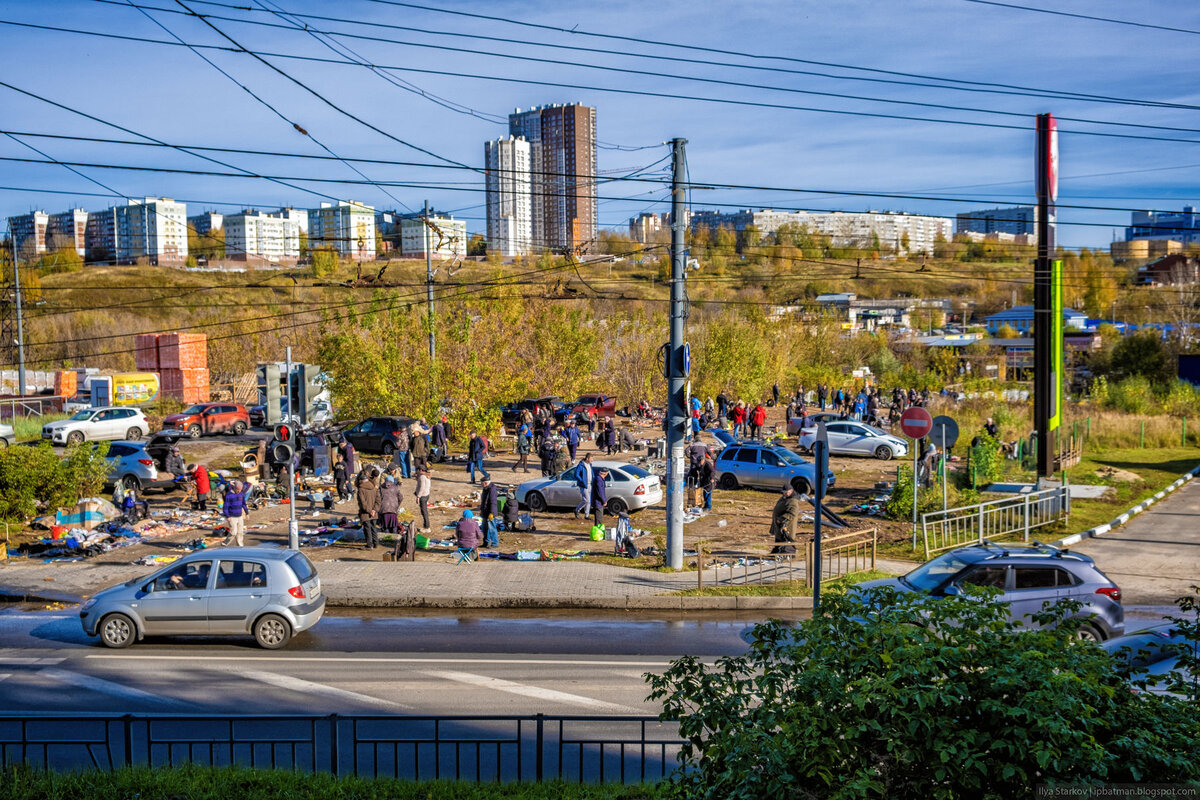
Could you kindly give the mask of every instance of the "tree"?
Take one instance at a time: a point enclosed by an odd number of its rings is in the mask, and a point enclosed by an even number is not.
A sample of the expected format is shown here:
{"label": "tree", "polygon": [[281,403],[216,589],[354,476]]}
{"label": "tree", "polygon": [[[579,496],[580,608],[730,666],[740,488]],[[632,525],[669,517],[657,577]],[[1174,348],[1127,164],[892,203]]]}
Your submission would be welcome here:
{"label": "tree", "polygon": [[479,233],[475,233],[469,239],[467,247],[467,256],[482,256],[487,254],[487,245],[485,237]]}
{"label": "tree", "polygon": [[933,257],[936,259],[946,259],[951,257],[952,252],[950,244],[942,233],[938,233],[935,237],[934,242]]}
{"label": "tree", "polygon": [[38,269],[44,274],[68,273],[81,271],[83,264],[83,259],[77,252],[73,246],[65,247],[44,255],[38,260]]}
{"label": "tree", "polygon": [[1114,375],[1119,378],[1143,376],[1154,382],[1163,382],[1171,379],[1171,367],[1169,358],[1157,331],[1147,330],[1124,337],[1114,345],[1111,358],[1111,368]]}
{"label": "tree", "polygon": [[1018,331],[1007,323],[1004,323],[996,332],[996,338],[1001,339],[1012,339],[1019,338],[1020,335]]}
{"label": "tree", "polygon": [[1195,701],[1133,692],[1115,659],[1098,647],[1077,642],[1065,603],[1035,618],[1049,626],[1022,630],[1009,620],[1010,608],[980,591],[942,598],[880,587],[847,594],[826,593],[811,619],[789,624],[775,620],[754,627],[748,653],[720,658],[712,666],[691,655],[675,661],[663,675],[648,675],[652,699],[663,701],[662,720],[678,722],[684,745],[681,757],[691,769],[676,776],[673,797],[731,800],[781,800],[793,798],[1001,799],[1034,797],[1040,785],[1195,781],[1200,777],[1200,754],[1194,746],[1200,727]]}
{"label": "tree", "polygon": [[312,272],[314,277],[320,278],[333,276],[337,271],[339,266],[339,255],[333,247],[321,247],[311,251]]}

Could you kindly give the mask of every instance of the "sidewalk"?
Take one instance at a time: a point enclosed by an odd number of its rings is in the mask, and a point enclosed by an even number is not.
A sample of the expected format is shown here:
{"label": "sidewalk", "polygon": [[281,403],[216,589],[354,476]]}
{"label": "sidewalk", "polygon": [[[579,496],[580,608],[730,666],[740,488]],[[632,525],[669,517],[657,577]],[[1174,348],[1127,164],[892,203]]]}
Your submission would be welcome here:
{"label": "sidewalk", "polygon": [[[330,607],[370,608],[528,608],[651,610],[809,609],[811,597],[717,596],[682,596],[669,593],[697,587],[696,572],[667,573],[577,561],[537,562],[482,561],[472,564],[344,561],[317,563]],[[72,601],[110,585],[154,572],[158,567],[82,562],[78,563],[28,563],[0,565],[0,596]],[[879,569],[900,573],[912,566],[903,562],[879,561]],[[717,570],[707,569],[704,584],[711,587],[718,580]],[[729,585],[729,569],[719,571],[722,585]],[[734,575],[734,584],[743,582],[740,571]],[[794,575],[803,576],[802,567]]]}

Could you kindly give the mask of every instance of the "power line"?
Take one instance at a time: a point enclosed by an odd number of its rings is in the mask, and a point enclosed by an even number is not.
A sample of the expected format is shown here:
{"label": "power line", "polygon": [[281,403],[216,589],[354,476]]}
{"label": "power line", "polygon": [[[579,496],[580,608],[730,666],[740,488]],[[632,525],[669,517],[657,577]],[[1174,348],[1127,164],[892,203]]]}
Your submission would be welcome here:
{"label": "power line", "polygon": [[1091,15],[1021,5],[993,0],[965,0],[967,2],[1066,17],[1162,31],[1175,32],[1196,35],[1200,35],[1200,30],[1191,29],[1103,17]]}
{"label": "power line", "polygon": [[[637,96],[788,111],[997,129],[1028,132],[1028,126],[990,122],[816,107],[746,100],[610,87],[414,67],[374,64],[375,68],[389,71],[446,76],[505,83],[512,83]],[[189,44],[188,47],[247,54],[283,73],[264,59],[273,58],[350,66],[363,66],[355,61],[322,57],[210,45]],[[0,20],[0,24],[59,32],[169,46],[185,46],[175,42],[144,37],[4,20]],[[1194,144],[1200,144],[1198,139],[1060,128],[1058,133],[1086,136]],[[324,102],[340,113],[393,140],[438,158],[442,157],[396,137],[342,109],[318,94]],[[303,83],[289,76],[295,83],[311,93],[317,94]]]}
{"label": "power line", "polygon": [[[665,73],[585,62],[546,58],[528,55],[484,51],[477,48],[464,48],[429,43],[403,41],[381,37],[306,28],[302,29],[339,55],[349,57],[351,61],[383,77],[382,71],[349,48],[342,52],[322,40],[320,36],[360,39],[391,44],[397,46],[419,48],[560,66],[568,66],[591,70],[703,83],[745,89],[750,89],[896,105],[1023,118],[1028,117],[1027,113],[940,103],[867,96],[714,78],[697,75]],[[1198,129],[1060,116],[1058,120],[1097,125],[1191,133],[1200,133]],[[204,14],[204,18],[292,31],[296,27],[233,17]],[[140,9],[164,10],[156,7],[133,5],[132,0],[126,0],[129,6]]]}

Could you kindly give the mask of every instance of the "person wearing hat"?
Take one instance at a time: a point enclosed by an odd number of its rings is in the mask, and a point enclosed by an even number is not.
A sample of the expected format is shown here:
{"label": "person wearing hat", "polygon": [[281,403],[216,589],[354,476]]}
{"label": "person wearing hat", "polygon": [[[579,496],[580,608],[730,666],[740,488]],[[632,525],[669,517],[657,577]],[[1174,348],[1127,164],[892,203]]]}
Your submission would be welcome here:
{"label": "person wearing hat", "polygon": [[430,533],[430,523],[428,511],[428,504],[431,491],[431,470],[426,466],[418,469],[415,496],[417,500],[421,515],[423,526],[421,530],[424,533]]}
{"label": "person wearing hat", "polygon": [[165,459],[164,466],[165,471],[176,477],[180,477],[184,475],[187,470],[185,462],[177,446],[173,446]]}
{"label": "person wearing hat", "polygon": [[607,503],[607,493],[606,489],[610,471],[604,468],[600,468],[595,473],[591,488],[593,521],[593,526],[602,526]]}
{"label": "person wearing hat", "polygon": [[196,508],[200,511],[206,511],[206,505],[211,488],[210,477],[207,468],[201,464],[193,464],[188,466],[188,472],[193,481],[196,493]]}
{"label": "person wearing hat", "polygon": [[227,485],[224,497],[223,510],[229,533],[223,544],[232,543],[239,547],[245,546],[244,542],[246,507],[246,492],[248,487],[238,480],[233,480]]}
{"label": "person wearing hat", "polygon": [[473,510],[468,509],[463,512],[462,516],[456,525],[456,537],[459,548],[472,551],[472,556],[481,544],[483,537],[482,531],[474,518]]}
{"label": "person wearing hat", "polygon": [[480,510],[481,526],[484,532],[484,547],[495,548],[499,547],[499,540],[496,522],[498,514],[498,507],[499,491],[497,485],[487,476],[483,476],[480,497]]}
{"label": "person wearing hat", "polygon": [[364,537],[366,549],[374,549],[378,547],[378,531],[376,520],[380,506],[380,492],[375,480],[376,473],[373,467],[367,467],[362,471],[357,489],[360,522]]}
{"label": "person wearing hat", "polygon": [[772,514],[771,533],[776,543],[771,552],[775,554],[795,552],[795,537],[796,527],[800,519],[802,511],[800,497],[791,486],[787,485],[782,489],[780,498],[775,505]]}

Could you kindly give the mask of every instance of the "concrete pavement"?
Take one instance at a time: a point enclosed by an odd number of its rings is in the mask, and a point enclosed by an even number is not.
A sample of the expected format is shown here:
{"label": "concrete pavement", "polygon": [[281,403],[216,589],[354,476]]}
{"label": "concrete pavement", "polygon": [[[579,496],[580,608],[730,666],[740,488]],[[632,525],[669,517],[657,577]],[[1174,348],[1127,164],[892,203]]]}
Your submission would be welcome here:
{"label": "concrete pavement", "polygon": [[1200,584],[1200,482],[1193,480],[1184,485],[1174,493],[1135,517],[1123,526],[1071,546],[1071,550],[1092,556],[1100,568],[1122,588],[1125,605],[1170,605],[1180,596],[1190,593],[1192,584]]}
{"label": "concrete pavement", "polygon": [[[484,559],[474,564],[389,562],[350,560],[318,562],[317,566],[330,605],[341,607],[475,608],[585,608],[669,610],[716,609],[811,609],[810,597],[690,597],[671,593],[697,587],[696,572],[669,573],[579,561],[535,562],[495,561]],[[84,562],[70,563],[17,562],[0,567],[0,594],[21,597],[72,601],[113,584],[151,573],[160,568],[126,564]],[[705,569],[705,586],[738,584],[746,582],[741,570]],[[913,566],[905,562],[879,561],[879,568],[900,574]],[[791,576],[803,577],[802,563]],[[753,579],[758,569],[752,566],[749,574]]]}

